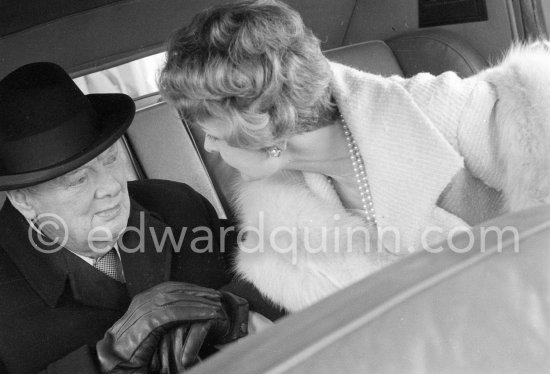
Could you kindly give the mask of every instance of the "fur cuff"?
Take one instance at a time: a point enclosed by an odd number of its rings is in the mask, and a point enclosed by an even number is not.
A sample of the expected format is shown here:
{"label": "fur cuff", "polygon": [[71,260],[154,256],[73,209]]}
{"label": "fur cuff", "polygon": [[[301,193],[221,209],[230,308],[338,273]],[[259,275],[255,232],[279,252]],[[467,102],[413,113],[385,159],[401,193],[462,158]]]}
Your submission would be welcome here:
{"label": "fur cuff", "polygon": [[498,99],[494,113],[498,140],[498,158],[504,177],[503,191],[508,210],[514,212],[531,206],[550,202],[550,42],[540,41],[532,44],[514,46],[498,65],[481,73],[480,77],[492,85],[495,89]]}

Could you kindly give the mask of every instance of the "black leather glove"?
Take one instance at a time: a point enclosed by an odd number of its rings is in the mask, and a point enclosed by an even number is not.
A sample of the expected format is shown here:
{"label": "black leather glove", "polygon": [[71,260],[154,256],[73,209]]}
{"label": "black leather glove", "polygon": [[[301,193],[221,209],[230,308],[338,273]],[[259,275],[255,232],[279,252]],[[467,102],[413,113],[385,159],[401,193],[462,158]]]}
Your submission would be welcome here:
{"label": "black leather glove", "polygon": [[109,373],[147,373],[154,354],[162,338],[175,327],[188,327],[181,351],[185,353],[182,357],[185,365],[192,364],[207,334],[211,332],[212,338],[220,342],[225,342],[247,335],[248,305],[246,300],[219,291],[181,282],[168,282],[156,286],[135,296],[124,316],[109,329],[102,340],[96,344],[97,356],[103,371]]}
{"label": "black leather glove", "polygon": [[[221,291],[223,310],[227,318],[214,320],[195,322],[173,328],[163,336],[153,357],[150,372],[164,374],[181,373],[187,368],[193,365],[199,360],[198,356],[201,346],[198,342],[206,341],[210,344],[225,344],[246,335],[248,331],[248,305],[247,301],[228,292]],[[198,344],[186,344],[187,341],[194,341]]]}
{"label": "black leather glove", "polygon": [[[200,321],[176,327],[166,333],[162,338],[152,359],[149,372],[153,374],[169,374],[180,373],[189,367],[195,364],[199,360],[198,356],[203,342],[211,327],[213,321]],[[196,342],[196,344],[185,344],[188,340]]]}

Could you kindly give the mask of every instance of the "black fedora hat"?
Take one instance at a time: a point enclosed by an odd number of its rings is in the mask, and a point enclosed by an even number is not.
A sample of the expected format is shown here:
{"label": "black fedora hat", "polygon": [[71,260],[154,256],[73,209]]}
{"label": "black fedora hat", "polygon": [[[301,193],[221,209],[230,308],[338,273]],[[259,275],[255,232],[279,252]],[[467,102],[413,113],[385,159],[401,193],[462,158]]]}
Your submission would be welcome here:
{"label": "black fedora hat", "polygon": [[135,104],[129,96],[122,94],[94,94],[84,95],[66,72],[58,65],[46,62],[39,62],[22,66],[8,75],[0,81],[0,191],[35,185],[62,175],[81,166],[100,154],[118,140],[130,125],[135,113]]}

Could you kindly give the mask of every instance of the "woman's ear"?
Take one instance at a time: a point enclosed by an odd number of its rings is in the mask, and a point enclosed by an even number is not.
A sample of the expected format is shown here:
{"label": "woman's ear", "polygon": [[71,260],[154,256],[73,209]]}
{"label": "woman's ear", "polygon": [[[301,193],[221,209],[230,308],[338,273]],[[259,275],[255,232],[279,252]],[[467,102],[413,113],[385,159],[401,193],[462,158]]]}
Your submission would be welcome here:
{"label": "woman's ear", "polygon": [[37,214],[35,209],[29,196],[29,191],[22,189],[6,191],[7,197],[13,206],[26,218],[30,220],[35,219]]}
{"label": "woman's ear", "polygon": [[288,141],[288,139],[284,139],[279,141],[278,141],[276,145],[283,151],[287,149]]}

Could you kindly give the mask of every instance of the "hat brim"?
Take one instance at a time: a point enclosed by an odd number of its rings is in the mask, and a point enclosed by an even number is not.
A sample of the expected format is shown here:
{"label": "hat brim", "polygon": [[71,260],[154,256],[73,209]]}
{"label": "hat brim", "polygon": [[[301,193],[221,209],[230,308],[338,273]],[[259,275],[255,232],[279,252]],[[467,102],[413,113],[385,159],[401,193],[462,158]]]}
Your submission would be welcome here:
{"label": "hat brim", "polygon": [[83,165],[99,155],[117,141],[125,132],[131,124],[135,114],[135,103],[130,97],[124,94],[88,94],[87,97],[94,108],[98,116],[98,124],[100,128],[98,135],[94,142],[77,154],[66,160],[50,167],[31,171],[25,173],[6,175],[0,175],[0,190],[9,190],[36,185],[58,177]]}

